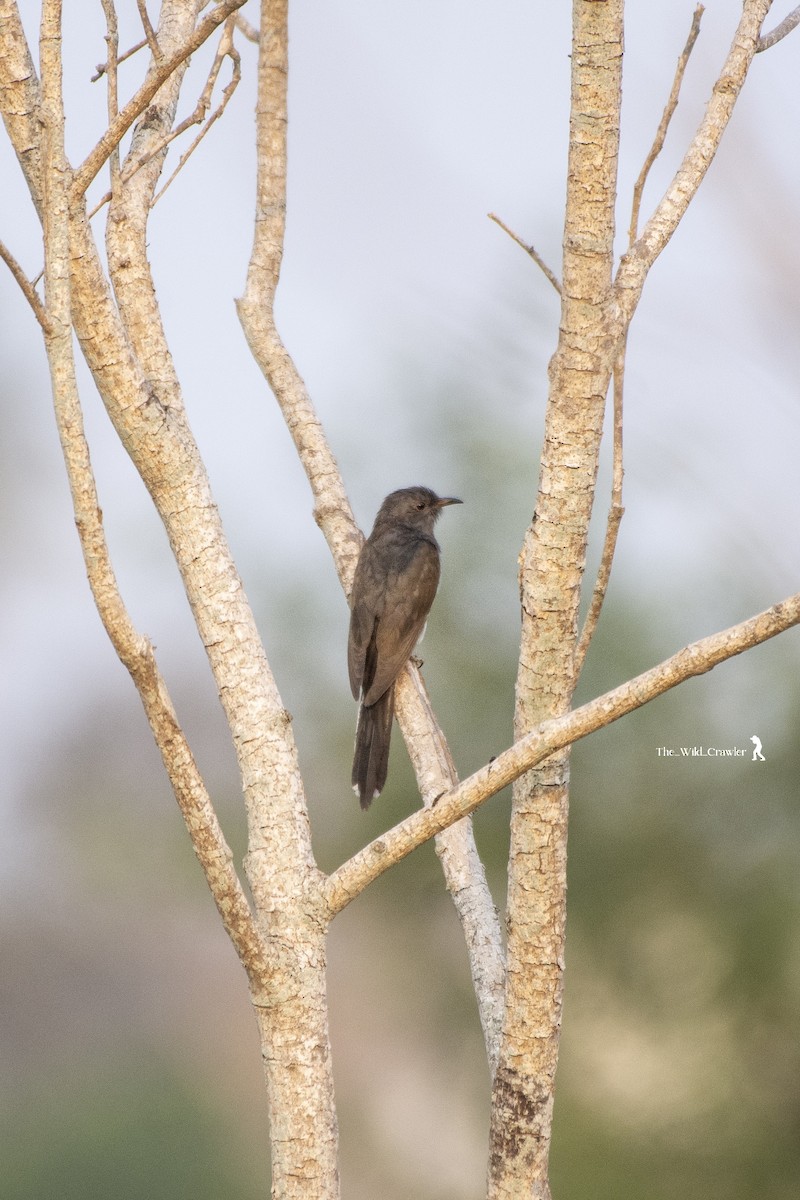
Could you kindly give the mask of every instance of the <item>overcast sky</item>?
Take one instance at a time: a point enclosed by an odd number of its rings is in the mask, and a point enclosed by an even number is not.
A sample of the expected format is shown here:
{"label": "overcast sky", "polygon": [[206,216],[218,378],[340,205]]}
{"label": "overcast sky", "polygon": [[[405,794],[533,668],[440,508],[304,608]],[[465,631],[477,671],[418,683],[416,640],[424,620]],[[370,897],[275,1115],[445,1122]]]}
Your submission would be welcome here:
{"label": "overcast sky", "polygon": [[[535,447],[542,427],[547,362],[557,337],[558,299],[544,277],[486,215],[494,210],[558,270],[566,164],[570,4],[409,1],[400,7],[345,1],[294,5],[291,25],[289,219],[280,301],[280,326],[327,427],[361,524],[368,525],[384,492],[415,481],[448,491],[456,469],[447,445],[423,444],[406,399],[423,400],[466,379],[478,400],[460,418],[480,429],[498,421]],[[682,226],[653,271],[631,333],[626,398],[626,512],[616,570],[648,600],[680,598],[680,628],[688,640],[744,617],[730,579],[743,580],[754,606],[763,607],[796,589],[800,537],[796,506],[800,303],[798,33],[756,60],[717,160]],[[251,237],[255,47],[240,39],[244,78],[227,111],[155,211],[149,238],[156,280],[190,415],[248,590],[308,572],[342,608],[323,542],[309,517],[312,501],[274,404],[247,351],[232,301],[242,292]],[[94,696],[131,689],[91,608],[53,425],[42,338],[5,267],[0,272],[0,386],[2,393],[3,566],[0,594],[4,670],[2,778],[12,803],[42,756],[41,746]],[[195,647],[160,527],[84,375],[87,425],[115,565],[136,622],[158,643],[169,670]],[[630,0],[626,40],[619,233],[622,248],[632,187],[655,130],[690,23],[693,5]],[[700,116],[741,10],[740,0],[709,0],[670,138],[644,195],[643,218],[660,197]],[[80,162],[102,129],[106,94],[90,75],[105,56],[100,4],[66,7],[69,155]],[[5,134],[0,140],[0,236],[32,276],[41,268],[40,234]],[[126,95],[136,87],[144,64],[135,58],[120,74]],[[474,477],[473,499],[481,500],[481,464],[459,464],[458,479]],[[35,39],[39,5],[24,0],[20,7]],[[131,3],[120,41],[137,39]],[[191,77],[200,88],[204,57],[198,54]],[[771,26],[792,6],[775,4]],[[530,503],[533,507],[536,468],[532,457]]]}

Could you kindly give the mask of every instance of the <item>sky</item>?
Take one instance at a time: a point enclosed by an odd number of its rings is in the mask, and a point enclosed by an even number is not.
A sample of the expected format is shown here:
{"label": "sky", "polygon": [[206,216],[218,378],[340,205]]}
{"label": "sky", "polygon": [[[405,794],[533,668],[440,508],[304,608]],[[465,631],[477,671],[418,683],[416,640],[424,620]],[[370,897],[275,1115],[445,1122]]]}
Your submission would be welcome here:
{"label": "sky", "polygon": [[[279,326],[317,405],[363,527],[390,488],[421,480],[446,493],[465,480],[477,513],[484,493],[480,462],[456,463],[446,439],[428,436],[420,412],[439,402],[476,435],[495,424],[532,450],[520,518],[533,507],[548,362],[557,338],[558,297],[522,251],[486,215],[495,211],[558,271],[566,161],[569,72],[569,4],[503,3],[491,17],[479,3],[412,3],[392,8],[350,0],[341,4],[295,5],[291,17],[289,215],[279,306]],[[800,198],[800,160],[794,150],[799,34],[757,58],[715,163],[680,229],[651,273],[630,339],[626,392],[626,512],[614,572],[648,606],[668,601],[664,651],[744,617],[743,595],[756,611],[794,591],[800,535],[794,511],[798,434],[800,247],[791,235]],[[244,78],[228,109],[155,210],[149,235],[155,278],[190,417],[248,590],[260,592],[294,583],[319,588],[336,639],[343,636],[344,610],[321,537],[310,519],[310,495],[275,406],[246,349],[233,304],[243,287],[249,249],[254,181],[253,132],[255,47],[240,39]],[[41,337],[7,270],[0,273],[3,500],[2,656],[5,663],[2,818],[18,829],[16,802],[50,738],[69,728],[76,707],[130,688],[90,605],[55,434]],[[134,619],[158,644],[167,672],[200,661],[162,531],[84,372],[82,378],[88,432],[115,566]],[[635,0],[628,5],[618,235],[623,249],[631,188],[650,143],[691,21],[691,4],[654,6]],[[645,190],[643,218],[657,202],[696,126],[741,10],[737,0],[710,0],[666,147]],[[68,153],[77,164],[102,131],[106,97],[91,77],[105,53],[100,5],[82,10],[79,26],[66,6]],[[0,235],[32,277],[41,267],[40,234],[7,139],[0,140]],[[121,13],[122,43],[136,39],[135,7]],[[123,88],[134,88],[142,65],[134,58],[121,74]],[[31,37],[35,39],[38,4],[20,4]],[[197,55],[186,95],[202,86],[203,55]],[[266,628],[266,645],[287,638],[285,629]],[[791,6],[776,4],[772,25]]]}
{"label": "sky", "polygon": [[[470,679],[479,678],[481,647],[452,638],[460,605],[494,654],[498,624],[512,680],[518,612],[515,558],[534,505],[549,360],[558,338],[558,298],[545,277],[487,215],[493,211],[559,271],[568,136],[570,3],[408,0],[404,5],[321,1],[291,5],[288,221],[278,312],[280,331],[308,386],[364,529],[389,489],[420,481],[466,502],[440,530],[445,553],[436,662],[447,652]],[[160,1021],[179,1042],[193,1036],[184,1014],[201,998],[216,1034],[196,1050],[240,1110],[243,1081],[261,1097],[259,1066],[245,988],[187,844],[130,680],[112,651],[90,599],[59,451],[41,335],[11,276],[0,263],[0,865],[1,937],[16,956],[9,1006],[11,1081],[73,1084],[72,1054],[161,1053]],[[633,672],[796,591],[800,543],[797,498],[800,294],[798,32],[756,60],[719,153],[684,221],[650,274],[629,338],[626,391],[624,516],[600,638],[608,636]],[[276,406],[248,352],[233,303],[244,287],[254,208],[255,48],[240,38],[243,78],[226,111],[155,209],[148,238],[155,280],[192,427],[303,753],[327,722],[355,722],[344,657],[348,613],[324,542],[311,517],[311,495]],[[729,790],[712,765],[680,778],[642,767],[645,748],[633,746],[639,793],[626,800],[615,779],[618,726],[598,736],[592,775],[576,749],[570,869],[595,881],[597,912],[604,911],[609,846],[629,846],[635,909],[653,863],[635,837],[650,816],[702,843],[745,889],[764,865],[768,900],[798,838],[790,799]],[[115,571],[136,626],[150,637],[212,794],[240,815],[235,768],[208,670],[158,518],[81,367],[86,424]],[[391,1027],[400,1065],[406,1068],[406,1027],[390,1009],[398,940],[423,964],[414,986],[427,995],[444,959],[464,958],[450,911],[426,910],[441,881],[410,890],[401,870],[335,925],[331,957],[332,1014],[340,1092],[368,1097],[366,1073],[381,1076]],[[624,250],[632,188],[656,130],[694,5],[628,0],[617,243]],[[748,737],[757,718],[770,756],[770,720],[787,748],[775,774],[796,760],[797,631],[694,684],[691,712],[726,738]],[[676,115],[643,197],[643,221],[661,197],[701,116],[742,8],[739,0],[708,0]],[[79,164],[104,129],[105,91],[90,79],[105,55],[101,4],[65,5],[69,159]],[[440,1139],[443,1110],[467,1129],[465,1157],[448,1156],[471,1179],[482,1147],[443,1068],[404,1091],[417,1123],[396,1121],[399,1087],[381,1089],[384,1132],[413,1134],[396,1159],[427,1172],[423,1134]],[[0,237],[33,278],[42,267],[41,235],[6,136],[0,133]],[[677,730],[681,699],[667,697],[631,719],[631,740]],[[692,983],[708,951],[687,954],[680,927],[671,953],[657,945],[652,961]],[[781,1002],[794,1013],[796,941],[776,950],[758,931],[759,949],[787,974]],[[376,908],[420,908],[420,922],[363,939]],[[596,990],[577,988],[568,1030],[607,1016]],[[609,487],[610,447],[606,444],[591,554],[596,563]],[[312,764],[312,827],[337,784]],[[606,928],[587,953],[572,917],[572,964],[615,948]],[[210,60],[199,52],[187,80],[181,117],[192,109]],[[136,4],[119,2],[122,45],[138,41]],[[344,1151],[373,1154],[364,1115]],[[144,65],[135,57],[120,73],[125,95],[136,89]],[[593,1077],[583,1048],[575,1054],[579,1095]],[[28,35],[35,40],[40,5],[21,0]],[[585,1042],[612,1053],[619,1043],[593,1028]],[[315,660],[326,679],[317,699],[307,666]],[[775,1062],[790,1074],[788,1042],[776,1041]],[[645,1069],[637,1078],[651,1099],[663,1095]],[[633,661],[644,626],[652,659]],[[402,1012],[413,1037],[422,1001]],[[632,1030],[625,978],[620,1028]],[[648,915],[646,929],[669,923],[673,911]],[[461,734],[479,755],[484,728]],[[443,695],[443,710],[455,727],[458,704]],[[260,1159],[263,1135],[257,1114],[252,1138]],[[706,861],[681,850],[679,868]],[[671,1055],[658,1025],[653,1045]],[[792,7],[776,3],[770,27]],[[347,825],[336,808],[327,827]],[[430,1046],[448,1045],[438,1026]]]}

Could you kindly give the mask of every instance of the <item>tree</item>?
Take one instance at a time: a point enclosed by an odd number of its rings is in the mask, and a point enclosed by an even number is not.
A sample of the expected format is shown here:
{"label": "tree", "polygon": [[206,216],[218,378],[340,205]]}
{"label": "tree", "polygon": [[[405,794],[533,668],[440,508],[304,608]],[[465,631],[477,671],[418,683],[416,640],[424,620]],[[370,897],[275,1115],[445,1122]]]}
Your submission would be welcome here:
{"label": "tree", "polygon": [[[118,100],[119,53],[115,7],[107,0],[109,117],[107,130],[79,167],[66,161],[61,76],[61,5],[43,4],[38,79],[16,4],[3,0],[2,108],[6,125],[44,230],[44,299],[5,247],[3,253],[42,328],[51,371],[55,408],[90,585],[109,636],[134,680],[215,902],[246,971],[261,1038],[270,1106],[275,1196],[337,1196],[337,1138],[325,996],[325,946],[329,923],[368,883],[433,836],[463,926],[494,1084],[489,1195],[549,1195],[547,1167],[561,1013],[569,746],[670,688],[800,621],[800,595],[687,648],[646,673],[579,708],[571,709],[579,669],[602,603],[621,513],[621,402],[625,339],[650,268],[678,226],[719,144],[755,53],[772,43],[760,33],[770,4],[748,0],[703,120],[668,191],[639,234],[638,209],[650,159],[639,183],[628,251],[614,270],[616,175],[620,120],[623,8],[621,0],[577,0],[574,6],[569,170],[561,283],[561,326],[553,359],[536,510],[519,558],[522,629],[514,745],[460,784],[416,667],[410,667],[398,690],[398,716],[417,774],[423,807],[326,877],[316,865],[292,730],[232,559],[184,407],[155,296],[146,244],[148,220],[172,135],[204,120],[225,57],[233,75],[209,121],[219,116],[240,69],[234,44],[243,0],[225,0],[203,15],[205,4],[164,3],[155,29],[140,6],[149,64],[144,81],[125,104]],[[139,472],[165,526],[232,733],[248,818],[248,900],[148,640],[136,631],[126,612],[111,566],[82,423],[72,346],[73,329],[118,435]],[[279,402],[314,495],[315,513],[347,591],[360,543],[341,477],[305,387],[278,334],[273,312],[285,234],[287,10],[285,0],[263,0],[259,54],[257,142],[258,176],[253,248],[239,316],[252,353]],[[514,782],[506,946],[467,821],[470,813],[510,782]],[[615,383],[615,489],[603,562],[587,624],[579,634],[578,618],[606,400],[612,377]],[[190,121],[174,123],[189,56],[219,30],[220,44],[207,88]],[[110,173],[105,234],[107,274],[95,242],[85,193],[106,165]],[[700,17],[699,9],[662,127],[665,131]]]}

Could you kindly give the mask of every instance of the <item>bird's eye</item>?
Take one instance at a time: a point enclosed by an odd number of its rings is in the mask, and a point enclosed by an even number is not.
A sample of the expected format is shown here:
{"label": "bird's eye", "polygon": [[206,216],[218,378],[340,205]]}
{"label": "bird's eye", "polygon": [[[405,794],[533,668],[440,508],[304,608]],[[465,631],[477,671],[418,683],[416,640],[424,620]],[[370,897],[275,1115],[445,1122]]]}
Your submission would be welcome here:
{"label": "bird's eye", "polygon": [[422,510],[426,507],[425,506],[424,502],[420,502],[415,505],[417,510]]}

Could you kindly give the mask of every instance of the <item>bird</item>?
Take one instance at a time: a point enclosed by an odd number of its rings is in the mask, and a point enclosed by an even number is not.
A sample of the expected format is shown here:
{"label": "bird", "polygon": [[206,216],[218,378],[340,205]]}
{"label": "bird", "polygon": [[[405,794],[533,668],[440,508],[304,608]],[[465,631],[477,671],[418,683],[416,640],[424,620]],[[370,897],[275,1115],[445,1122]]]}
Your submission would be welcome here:
{"label": "bird", "polygon": [[363,546],[356,567],[350,601],[351,610],[348,641],[348,670],[353,697],[360,701],[352,773],[352,784],[363,810],[380,794],[386,782],[393,715],[395,682],[423,633],[440,578],[440,547],[434,535],[434,525],[444,507],[463,502],[455,497],[440,497],[428,487],[416,486],[392,491],[381,504],[371,533]]}

